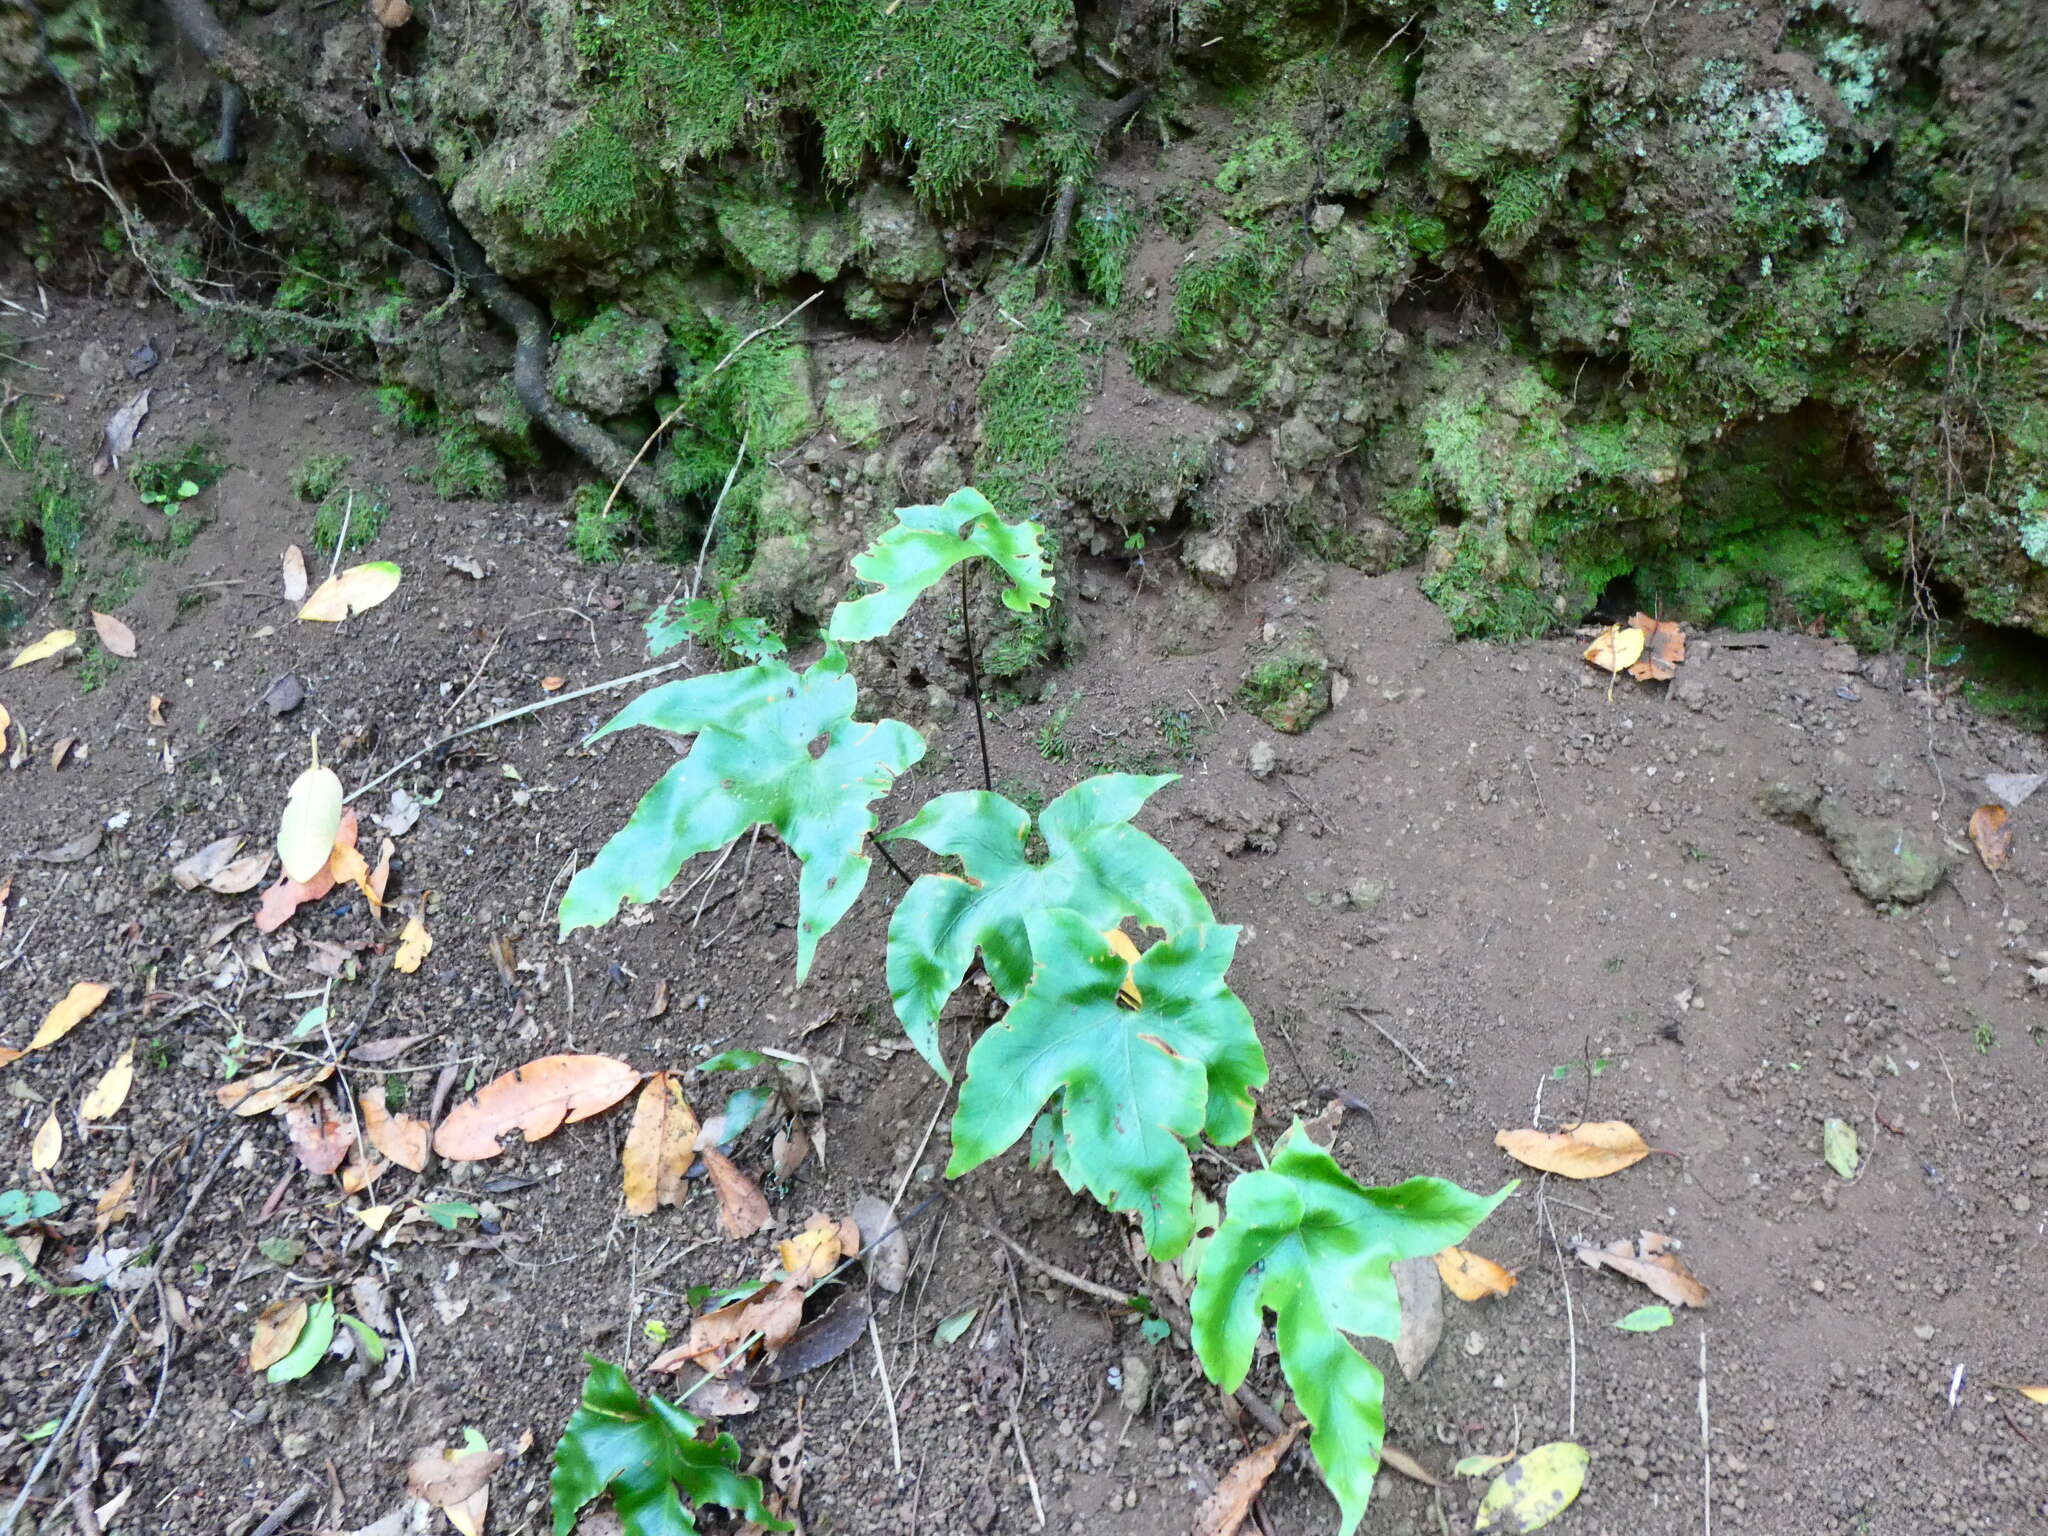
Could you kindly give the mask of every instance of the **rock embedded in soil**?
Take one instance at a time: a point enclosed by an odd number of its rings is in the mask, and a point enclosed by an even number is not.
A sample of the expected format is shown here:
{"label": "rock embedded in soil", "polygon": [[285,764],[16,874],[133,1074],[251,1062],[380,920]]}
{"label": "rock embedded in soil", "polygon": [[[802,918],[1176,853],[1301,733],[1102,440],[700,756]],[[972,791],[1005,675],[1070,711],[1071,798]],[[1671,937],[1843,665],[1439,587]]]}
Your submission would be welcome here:
{"label": "rock embedded in soil", "polygon": [[1779,782],[1769,786],[1758,796],[1758,806],[1775,819],[1808,825],[1821,835],[1857,892],[1876,905],[1913,905],[1925,900],[1937,888],[1947,872],[1946,856],[1930,836],[1898,819],[1860,815],[1838,796],[1822,794],[1814,789]]}
{"label": "rock embedded in soil", "polygon": [[1206,585],[1216,588],[1227,588],[1235,582],[1240,567],[1237,552],[1232,541],[1220,533],[1208,532],[1195,535],[1188,540],[1183,560],[1192,575]]}

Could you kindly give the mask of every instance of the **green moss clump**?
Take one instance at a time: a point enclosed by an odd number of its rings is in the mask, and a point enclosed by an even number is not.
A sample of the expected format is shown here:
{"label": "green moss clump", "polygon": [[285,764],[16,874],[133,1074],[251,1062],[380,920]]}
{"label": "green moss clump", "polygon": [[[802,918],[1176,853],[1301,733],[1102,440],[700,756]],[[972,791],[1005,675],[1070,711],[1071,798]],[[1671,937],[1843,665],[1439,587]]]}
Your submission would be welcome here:
{"label": "green moss clump", "polygon": [[1127,261],[1140,236],[1140,223],[1134,204],[1128,196],[1106,189],[1093,190],[1083,201],[1073,226],[1074,249],[1086,291],[1104,304],[1114,308],[1123,302]]}
{"label": "green moss clump", "polygon": [[433,429],[438,418],[431,402],[414,390],[404,385],[384,384],[375,389],[373,398],[378,410],[410,433],[421,433]]}
{"label": "green moss clump", "polygon": [[0,438],[6,450],[0,469],[0,525],[0,537],[39,551],[41,562],[59,574],[59,593],[68,598],[76,595],[86,571],[82,554],[92,517],[94,498],[89,477],[64,451],[37,428],[35,409],[20,401],[0,418]]}
{"label": "green moss clump", "polygon": [[1094,516],[1109,521],[1128,534],[1140,533],[1166,522],[1208,473],[1213,457],[1211,445],[1197,438],[1176,438],[1160,443],[1147,438],[1106,436],[1097,440],[1091,451],[1069,454],[1063,461],[1058,483],[1060,491],[1085,506]]}
{"label": "green moss clump", "polygon": [[504,499],[509,489],[505,467],[472,426],[460,423],[445,427],[436,439],[435,456],[428,478],[437,495],[450,500],[471,499],[496,502]]}
{"label": "green moss clump", "polygon": [[1248,711],[1274,729],[1287,734],[1300,734],[1332,706],[1328,661],[1314,645],[1296,640],[1256,662],[1240,684],[1239,699]]}
{"label": "green moss clump", "polygon": [[[803,230],[796,211],[786,203],[735,200],[719,204],[715,227],[736,265],[756,281],[772,287],[789,283],[805,265]],[[820,250],[829,256],[829,247]]]}
{"label": "green moss clump", "polygon": [[294,469],[290,481],[292,493],[302,501],[319,503],[342,484],[342,477],[352,457],[347,452],[309,456]]}
{"label": "green moss clump", "polygon": [[573,522],[570,543],[571,551],[585,564],[612,564],[623,560],[625,548],[634,536],[635,520],[630,504],[623,499],[612,500],[608,511],[609,487],[595,484],[586,484],[578,487],[571,500]]}
{"label": "green moss clump", "polygon": [[1093,368],[1098,345],[1071,339],[1057,305],[1049,305],[1024,316],[1027,329],[1015,335],[990,362],[979,384],[981,447],[976,464],[986,490],[986,472],[1001,471],[1012,477],[1040,477],[1054,469],[1065,451],[1074,424],[1093,387]]}
{"label": "green moss clump", "polygon": [[314,511],[313,544],[318,555],[332,559],[338,553],[349,553],[363,549],[371,544],[389,519],[391,507],[382,489],[359,490],[351,486],[337,483],[330,485]]}

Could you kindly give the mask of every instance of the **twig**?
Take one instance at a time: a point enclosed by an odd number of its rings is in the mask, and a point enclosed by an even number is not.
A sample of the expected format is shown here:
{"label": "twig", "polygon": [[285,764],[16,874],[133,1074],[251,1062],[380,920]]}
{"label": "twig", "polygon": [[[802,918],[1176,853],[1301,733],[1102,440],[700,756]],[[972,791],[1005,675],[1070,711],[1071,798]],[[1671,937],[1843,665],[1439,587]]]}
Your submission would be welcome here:
{"label": "twig", "polygon": [[[1047,1523],[1045,1511],[1036,1477],[1030,1461],[1019,1421],[1017,1401],[1013,1400],[1010,1415],[1010,1426],[1025,1475],[1038,1526],[1043,1529]],[[1021,1381],[1015,1398],[1021,1399]]]}
{"label": "twig", "polygon": [[1434,1084],[1442,1081],[1429,1070],[1412,1050],[1376,1021],[1371,1011],[1358,1004],[1346,1003],[1344,1007],[1369,1025],[1389,1044],[1398,1050],[1427,1082]]}
{"label": "twig", "polygon": [[1712,1528],[1710,1428],[1707,1368],[1707,1332],[1702,1325],[1699,1336],[1699,1359],[1698,1406],[1702,1451],[1703,1536],[1711,1536]]}
{"label": "twig", "polygon": [[885,1356],[875,1319],[871,1310],[869,1318],[869,1332],[876,1360],[876,1371],[881,1387],[881,1394],[886,1412],[896,1473],[900,1476],[903,1469],[903,1461],[900,1431],[893,1390],[887,1368]]}
{"label": "twig", "polygon": [[942,1091],[938,1104],[914,1155],[908,1162],[891,1201],[891,1211],[900,1203],[935,1128],[937,1120],[943,1112],[947,1101],[947,1095]]}
{"label": "twig", "polygon": [[55,903],[57,897],[62,895],[72,876],[72,871],[67,871],[47,904],[28,925],[14,951],[5,962],[0,962],[0,973],[4,973],[22,958],[34,933]]}
{"label": "twig", "polygon": [[698,593],[703,570],[723,506],[743,462],[750,442],[750,427],[743,432],[742,440],[708,517],[690,582],[688,600],[694,601]]}
{"label": "twig", "polygon": [[1575,1434],[1576,1412],[1577,1364],[1575,1312],[1563,1251],[1539,1181],[1537,1193],[1537,1207],[1550,1237],[1564,1292],[1568,1331],[1568,1435]]}
{"label": "twig", "polygon": [[678,660],[532,702],[497,714],[448,734],[412,754],[361,786],[348,796],[344,803],[352,803],[422,758],[457,740],[555,706],[674,671],[686,665],[686,661]]}
{"label": "twig", "polygon": [[272,1511],[253,1532],[251,1536],[274,1536],[298,1511],[302,1506],[315,1496],[316,1489],[311,1485],[303,1484]]}
{"label": "twig", "polygon": [[1001,1244],[1029,1268],[1072,1289],[1122,1308],[1128,1308],[1131,1300],[1130,1293],[1116,1290],[1085,1278],[1039,1257],[1026,1249],[1002,1232],[984,1222],[976,1222],[986,1234]]}
{"label": "twig", "polygon": [[911,878],[897,862],[885,844],[871,831],[868,834],[868,840],[889,867],[907,887],[913,883]]}
{"label": "twig", "polygon": [[338,570],[339,560],[345,547],[352,516],[354,490],[350,489],[345,500],[344,518],[332,552],[328,581],[333,581]]}

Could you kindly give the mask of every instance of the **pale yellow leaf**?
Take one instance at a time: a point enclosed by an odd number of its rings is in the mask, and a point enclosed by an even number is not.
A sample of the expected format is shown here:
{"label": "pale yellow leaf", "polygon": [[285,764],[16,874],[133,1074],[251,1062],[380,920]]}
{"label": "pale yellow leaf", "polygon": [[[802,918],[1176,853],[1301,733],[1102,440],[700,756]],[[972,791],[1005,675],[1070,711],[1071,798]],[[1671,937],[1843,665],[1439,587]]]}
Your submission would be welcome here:
{"label": "pale yellow leaf", "polygon": [[134,1076],[133,1063],[134,1048],[132,1042],[85,1096],[80,1109],[81,1118],[88,1121],[107,1120],[120,1111],[129,1093]]}
{"label": "pale yellow leaf", "polygon": [[2013,1388],[2034,1403],[2048,1405],[2048,1386],[2018,1386]]}
{"label": "pale yellow leaf", "polygon": [[390,562],[372,562],[350,568],[330,578],[313,591],[297,616],[303,621],[340,622],[384,602],[398,587],[402,575],[400,566]]}
{"label": "pale yellow leaf", "polygon": [[76,632],[68,629],[58,629],[50,632],[41,639],[22,649],[9,664],[9,669],[24,666],[57,655],[77,642]]}
{"label": "pale yellow leaf", "polygon": [[31,1168],[37,1172],[47,1172],[54,1168],[62,1154],[63,1136],[57,1110],[53,1107],[31,1142]]}
{"label": "pale yellow leaf", "polygon": [[382,1204],[356,1210],[352,1213],[367,1227],[373,1232],[381,1233],[397,1207],[392,1204]]}
{"label": "pale yellow leaf", "polygon": [[394,969],[409,974],[417,972],[423,960],[432,949],[433,940],[421,919],[416,915],[409,918],[401,932],[398,948],[393,960]]}
{"label": "pale yellow leaf", "polygon": [[1102,936],[1111,951],[1126,962],[1126,974],[1118,990],[1118,999],[1133,1009],[1143,1008],[1142,994],[1131,978],[1130,969],[1142,958],[1133,940],[1120,929],[1102,930]]}
{"label": "pale yellow leaf", "polygon": [[1517,1283],[1515,1275],[1494,1261],[1458,1247],[1449,1247],[1434,1255],[1435,1264],[1445,1285],[1463,1301],[1473,1302],[1508,1293]]}
{"label": "pale yellow leaf", "polygon": [[122,659],[133,659],[137,653],[137,641],[133,630],[123,621],[113,616],[93,610],[91,616],[94,628],[101,645],[111,654]]}
{"label": "pale yellow leaf", "polygon": [[1633,1126],[1621,1120],[1568,1125],[1557,1132],[1530,1130],[1504,1130],[1496,1133],[1495,1144],[1526,1165],[1577,1180],[1595,1179],[1621,1170],[1648,1156],[1650,1149]]}
{"label": "pale yellow leaf", "polygon": [[281,560],[282,578],[282,595],[287,602],[300,603],[306,598],[309,587],[309,579],[303,554],[299,546],[291,545],[283,552]]}
{"label": "pale yellow leaf", "polygon": [[100,1007],[110,993],[108,985],[92,982],[80,982],[74,984],[63,998],[49,1011],[27,1049],[31,1051],[39,1050],[59,1040]]}
{"label": "pale yellow leaf", "polygon": [[293,782],[281,820],[276,846],[286,879],[303,884],[309,882],[327,868],[335,846],[343,812],[344,789],[338,776],[330,768],[315,766],[305,771]]}
{"label": "pale yellow leaf", "polygon": [[1610,626],[1596,637],[1582,654],[1587,661],[1611,673],[1617,673],[1630,667],[1642,656],[1646,638],[1642,630],[1629,626]]}

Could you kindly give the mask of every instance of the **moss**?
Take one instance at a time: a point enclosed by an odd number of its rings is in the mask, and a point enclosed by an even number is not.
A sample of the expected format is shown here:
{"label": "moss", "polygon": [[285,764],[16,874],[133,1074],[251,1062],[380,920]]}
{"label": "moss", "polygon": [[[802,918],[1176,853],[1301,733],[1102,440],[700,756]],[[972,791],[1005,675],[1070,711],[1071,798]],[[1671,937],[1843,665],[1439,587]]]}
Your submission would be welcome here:
{"label": "moss", "polygon": [[1238,697],[1248,711],[1274,729],[1290,734],[1299,734],[1330,708],[1329,662],[1311,642],[1297,639],[1257,661],[1243,678]]}
{"label": "moss", "polygon": [[336,544],[340,541],[340,554],[365,549],[376,537],[389,519],[391,508],[386,494],[379,488],[363,490],[341,483],[331,483],[316,508],[313,525],[313,544],[317,556],[332,559],[336,554]]}
{"label": "moss", "polygon": [[96,502],[89,477],[58,444],[46,438],[38,426],[35,408],[19,401],[0,418],[0,439],[6,449],[0,476],[0,538],[26,546],[59,576],[59,592],[67,598],[76,596],[86,573],[83,553]]}
{"label": "moss", "polygon": [[419,433],[431,430],[437,422],[437,415],[430,401],[411,388],[395,384],[384,384],[375,389],[373,399],[379,411],[409,432]]}
{"label": "moss", "polygon": [[437,495],[450,500],[472,499],[487,501],[502,501],[508,493],[507,475],[502,463],[473,428],[464,423],[445,427],[436,438],[434,460],[428,478]]}
{"label": "moss", "polygon": [[665,364],[665,328],[656,320],[634,315],[617,306],[606,306],[596,318],[563,339],[549,371],[549,389],[559,401],[601,418],[622,416],[647,402],[660,384]]}
{"label": "moss", "polygon": [[588,483],[578,487],[571,500],[573,523],[570,541],[571,551],[585,564],[612,564],[624,559],[624,548],[633,538],[635,521],[630,505],[623,500],[611,501],[608,509],[609,487]]}
{"label": "moss", "polygon": [[1289,62],[1253,98],[1242,118],[1242,132],[1214,179],[1226,217],[1244,221],[1277,209],[1298,209],[1311,198],[1362,197],[1382,185],[1390,160],[1401,151],[1409,123],[1399,58],[1383,55],[1376,60],[1321,48]]}
{"label": "moss", "polygon": [[1128,533],[1139,533],[1167,522],[1209,471],[1213,456],[1210,444],[1199,439],[1181,437],[1159,442],[1150,438],[1106,436],[1097,440],[1090,451],[1068,454],[1061,465],[1058,489],[1096,515]]}
{"label": "moss", "polygon": [[1075,253],[1086,292],[1112,308],[1122,304],[1128,260],[1140,237],[1140,225],[1135,205],[1128,196],[1106,189],[1096,189],[1085,198],[1072,228]]}
{"label": "moss", "polygon": [[881,401],[875,393],[844,389],[845,379],[833,379],[828,386],[823,409],[824,422],[844,446],[860,446],[880,437],[883,427]]}
{"label": "moss", "polygon": [[780,286],[791,281],[805,265],[804,234],[797,212],[785,202],[735,200],[719,204],[715,227],[738,268],[756,281],[769,286]]}
{"label": "moss", "polygon": [[976,458],[977,482],[999,507],[991,482],[1014,501],[1006,510],[1010,515],[1035,515],[1036,508],[1013,505],[1016,500],[1031,500],[1028,489],[1054,469],[1064,452],[1083,404],[1091,393],[1097,344],[1071,339],[1056,304],[1025,313],[1027,329],[1013,336],[988,364],[979,388],[981,446]]}
{"label": "moss", "polygon": [[1278,281],[1286,263],[1286,247],[1267,231],[1237,232],[1213,255],[1184,264],[1178,271],[1172,308],[1174,331],[1182,348],[1198,358],[1217,359],[1233,346],[1250,341],[1260,326],[1270,320],[1279,295]]}
{"label": "moss", "polygon": [[344,453],[308,456],[292,472],[290,483],[293,494],[301,500],[316,503],[322,501],[341,484],[342,477],[353,456]]}

